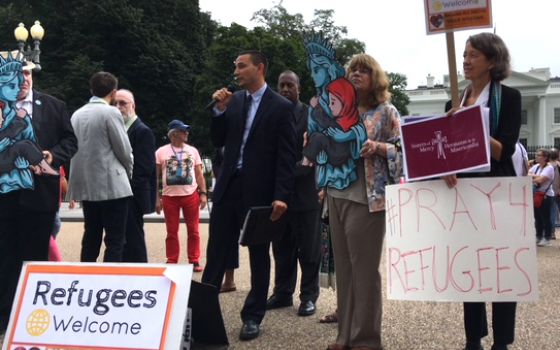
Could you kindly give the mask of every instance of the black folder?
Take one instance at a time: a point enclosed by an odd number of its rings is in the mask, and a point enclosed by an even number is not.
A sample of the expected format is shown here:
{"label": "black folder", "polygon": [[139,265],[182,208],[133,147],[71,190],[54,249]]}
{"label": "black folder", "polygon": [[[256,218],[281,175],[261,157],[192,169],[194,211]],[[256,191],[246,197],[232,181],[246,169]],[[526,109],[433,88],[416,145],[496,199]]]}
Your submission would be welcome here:
{"label": "black folder", "polygon": [[286,211],[277,221],[271,221],[270,216],[272,212],[272,206],[260,206],[256,207],[251,207],[248,212],[240,235],[239,244],[243,246],[255,245],[267,243],[279,240],[285,232],[287,224],[287,215]]}

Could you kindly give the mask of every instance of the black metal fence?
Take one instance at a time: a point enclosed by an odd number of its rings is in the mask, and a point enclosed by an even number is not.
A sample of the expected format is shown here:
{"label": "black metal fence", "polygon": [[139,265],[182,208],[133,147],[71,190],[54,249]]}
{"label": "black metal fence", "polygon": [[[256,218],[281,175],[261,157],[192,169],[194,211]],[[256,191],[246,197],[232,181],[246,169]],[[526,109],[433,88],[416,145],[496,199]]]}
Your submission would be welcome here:
{"label": "black metal fence", "polygon": [[535,155],[538,149],[545,149],[549,150],[553,148],[559,148],[559,145],[554,146],[552,145],[534,145],[528,146],[524,145],[527,151],[529,161],[535,158]]}

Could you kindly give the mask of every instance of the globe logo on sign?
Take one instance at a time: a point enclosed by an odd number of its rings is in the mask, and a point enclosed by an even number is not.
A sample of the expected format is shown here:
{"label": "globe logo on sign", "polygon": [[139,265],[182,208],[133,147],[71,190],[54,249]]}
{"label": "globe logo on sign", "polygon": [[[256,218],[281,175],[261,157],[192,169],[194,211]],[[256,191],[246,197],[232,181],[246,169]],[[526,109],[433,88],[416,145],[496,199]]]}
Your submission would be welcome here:
{"label": "globe logo on sign", "polygon": [[50,316],[47,310],[42,309],[38,309],[33,311],[27,319],[26,324],[26,329],[29,335],[34,336],[40,336],[44,334],[48,330],[50,323]]}

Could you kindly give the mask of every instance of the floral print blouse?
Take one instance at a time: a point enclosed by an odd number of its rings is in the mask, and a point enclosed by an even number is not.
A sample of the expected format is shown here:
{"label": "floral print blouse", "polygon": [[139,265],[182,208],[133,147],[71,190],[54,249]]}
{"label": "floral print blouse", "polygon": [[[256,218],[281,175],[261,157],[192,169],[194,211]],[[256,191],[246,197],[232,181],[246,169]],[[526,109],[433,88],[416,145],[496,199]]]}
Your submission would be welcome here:
{"label": "floral print blouse", "polygon": [[370,110],[362,114],[361,117],[367,132],[368,139],[378,142],[384,143],[386,147],[386,157],[378,155],[374,155],[364,160],[365,170],[365,177],[369,211],[373,212],[385,210],[385,186],[392,184],[399,183],[401,177],[403,173],[402,153],[400,147],[400,116],[398,110],[390,102],[385,102]]}

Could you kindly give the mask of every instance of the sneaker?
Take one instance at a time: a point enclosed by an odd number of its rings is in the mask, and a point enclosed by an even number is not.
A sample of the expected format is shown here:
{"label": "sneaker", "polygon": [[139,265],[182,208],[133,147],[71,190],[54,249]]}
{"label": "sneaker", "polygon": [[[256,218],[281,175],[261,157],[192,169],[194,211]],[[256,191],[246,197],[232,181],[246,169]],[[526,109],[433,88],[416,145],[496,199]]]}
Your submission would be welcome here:
{"label": "sneaker", "polygon": [[549,240],[544,238],[538,242],[537,245],[540,246],[550,246],[551,244]]}
{"label": "sneaker", "polygon": [[199,263],[193,263],[193,272],[201,272],[203,271],[203,267],[200,266]]}

